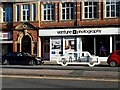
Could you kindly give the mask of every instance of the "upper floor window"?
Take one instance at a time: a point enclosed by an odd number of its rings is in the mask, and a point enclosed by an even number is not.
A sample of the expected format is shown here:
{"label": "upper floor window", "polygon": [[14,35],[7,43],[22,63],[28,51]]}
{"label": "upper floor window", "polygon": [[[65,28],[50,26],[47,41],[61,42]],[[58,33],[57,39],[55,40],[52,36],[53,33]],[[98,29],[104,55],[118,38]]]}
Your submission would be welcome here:
{"label": "upper floor window", "polygon": [[16,7],[16,21],[19,21],[20,16],[20,12],[19,14],[20,10],[20,6],[18,4]]}
{"label": "upper floor window", "polygon": [[120,9],[119,1],[117,0],[106,0],[105,5],[105,17],[111,18],[112,17],[118,17],[119,15],[119,7]]}
{"label": "upper floor window", "polygon": [[34,4],[36,3],[32,4],[32,21],[35,21],[36,19],[36,4]]}
{"label": "upper floor window", "polygon": [[43,7],[43,13],[42,11],[43,17],[42,16],[43,20],[48,21],[56,20],[55,19],[55,4],[50,4],[52,3],[48,4],[44,4]]}
{"label": "upper floor window", "polygon": [[11,6],[7,5],[3,7],[3,22],[8,22],[13,21],[13,8],[11,4]]}
{"label": "upper floor window", "polygon": [[98,17],[98,2],[93,2],[95,1],[91,2],[93,1],[88,2],[90,1],[85,1],[83,4],[83,18],[86,19],[93,19]]}
{"label": "upper floor window", "polygon": [[74,3],[68,2],[64,3],[62,3],[61,6],[62,11],[61,12],[61,19],[64,20],[70,20],[74,19]]}
{"label": "upper floor window", "polygon": [[22,21],[29,21],[30,19],[30,5],[29,4],[25,4],[23,5],[22,6]]}

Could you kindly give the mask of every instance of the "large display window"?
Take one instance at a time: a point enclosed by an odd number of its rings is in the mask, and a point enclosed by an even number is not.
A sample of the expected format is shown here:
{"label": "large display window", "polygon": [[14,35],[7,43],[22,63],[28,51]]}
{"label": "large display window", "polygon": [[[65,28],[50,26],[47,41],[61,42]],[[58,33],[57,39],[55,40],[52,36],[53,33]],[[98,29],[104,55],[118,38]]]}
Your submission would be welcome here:
{"label": "large display window", "polygon": [[102,57],[107,57],[110,53],[110,36],[96,36],[96,55]]}
{"label": "large display window", "polygon": [[76,50],[76,38],[74,37],[65,37],[64,40],[65,45],[64,49],[65,47],[65,52],[71,52]]}
{"label": "large display window", "polygon": [[94,36],[82,36],[82,51],[87,51],[91,54],[94,55]]}

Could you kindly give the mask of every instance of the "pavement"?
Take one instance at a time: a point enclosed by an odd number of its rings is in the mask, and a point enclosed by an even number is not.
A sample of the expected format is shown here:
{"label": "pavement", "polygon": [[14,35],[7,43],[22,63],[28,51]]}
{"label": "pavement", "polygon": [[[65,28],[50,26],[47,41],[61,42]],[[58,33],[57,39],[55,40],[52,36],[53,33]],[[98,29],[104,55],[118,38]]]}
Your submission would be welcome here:
{"label": "pavement", "polygon": [[[16,67],[11,66],[11,68],[3,68],[0,72],[2,76],[2,77],[7,76],[12,76],[10,75],[15,76],[25,76],[40,77],[57,77],[72,78],[79,78],[94,79],[100,79],[98,80],[102,79],[113,80],[119,81],[119,77],[120,73],[119,70],[114,71],[105,71],[101,69],[97,71],[97,70],[94,69],[94,67],[87,67],[90,69],[86,69],[86,71],[84,67],[86,66],[81,66],[80,69],[62,69],[58,68],[54,69],[56,68],[52,69],[54,68],[49,68],[51,66],[54,67],[60,67],[60,66],[55,64],[49,63],[44,63],[46,64],[39,67],[40,66],[34,66],[31,68],[30,66],[24,67],[25,66],[21,67],[18,67],[14,66]],[[47,68],[45,67],[49,67]],[[119,67],[117,68],[119,69]],[[2,65],[1,66],[2,68]]]}

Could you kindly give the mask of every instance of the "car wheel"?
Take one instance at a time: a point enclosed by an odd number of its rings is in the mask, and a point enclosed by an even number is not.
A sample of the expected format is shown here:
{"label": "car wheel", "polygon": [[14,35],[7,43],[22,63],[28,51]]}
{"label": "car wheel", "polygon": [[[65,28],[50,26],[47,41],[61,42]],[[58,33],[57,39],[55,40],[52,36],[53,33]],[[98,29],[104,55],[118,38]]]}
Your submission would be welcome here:
{"label": "car wheel", "polygon": [[3,65],[9,65],[9,61],[8,60],[4,60],[3,63]]}
{"label": "car wheel", "polygon": [[109,65],[112,67],[114,67],[118,66],[118,63],[115,61],[111,61]]}
{"label": "car wheel", "polygon": [[36,64],[34,60],[30,60],[29,63],[30,66],[32,66]]}

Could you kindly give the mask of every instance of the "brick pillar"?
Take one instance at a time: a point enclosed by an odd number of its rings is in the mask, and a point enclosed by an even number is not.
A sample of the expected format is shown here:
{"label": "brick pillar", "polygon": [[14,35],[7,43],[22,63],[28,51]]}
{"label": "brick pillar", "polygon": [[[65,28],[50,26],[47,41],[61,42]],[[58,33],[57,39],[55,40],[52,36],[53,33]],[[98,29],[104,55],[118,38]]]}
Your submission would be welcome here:
{"label": "brick pillar", "polygon": [[77,26],[81,20],[81,17],[80,19],[81,15],[80,11],[81,13],[80,8],[81,10],[80,5],[81,2],[77,2],[76,7],[76,14]]}
{"label": "brick pillar", "polygon": [[98,14],[98,18],[101,20],[103,17],[103,9],[102,4],[102,0],[99,0],[98,7],[99,9]]}
{"label": "brick pillar", "polygon": [[16,41],[13,41],[13,52],[16,52],[17,50],[17,45]]}
{"label": "brick pillar", "polygon": [[59,10],[58,12],[59,8],[58,5],[59,7],[58,3],[59,4],[57,1],[55,4],[55,8],[56,14],[55,12],[56,22],[60,21],[59,20]]}

